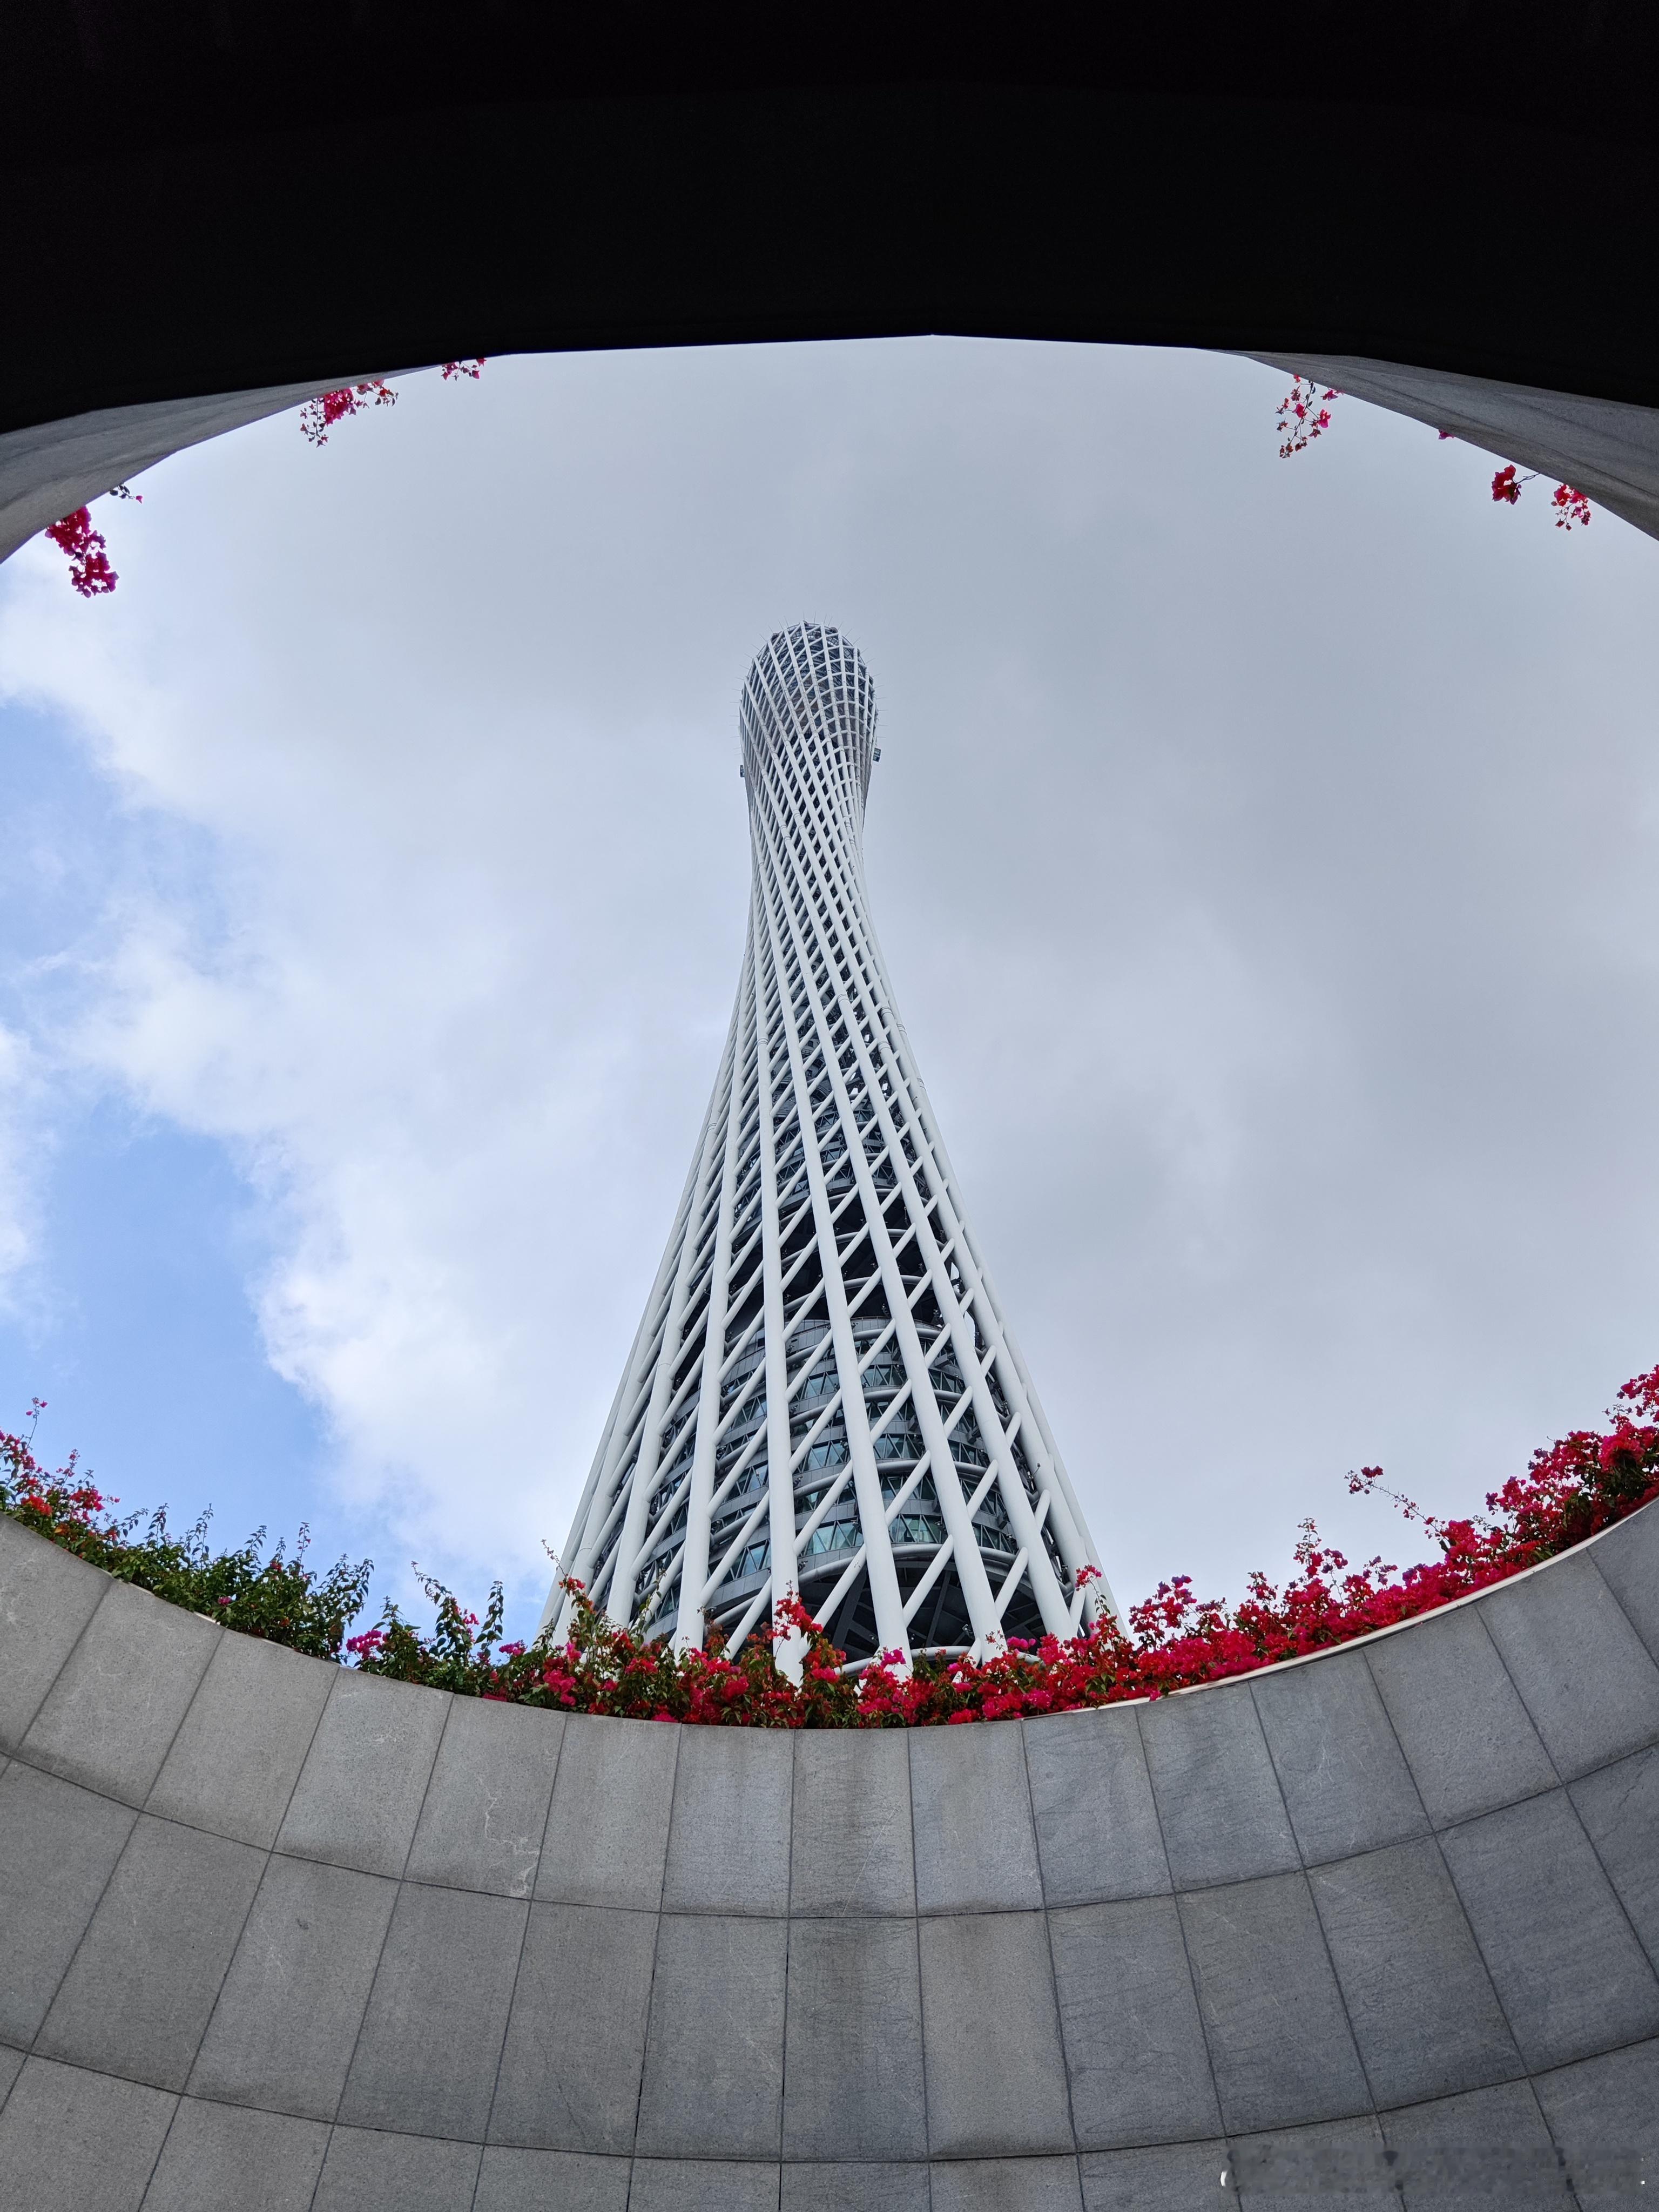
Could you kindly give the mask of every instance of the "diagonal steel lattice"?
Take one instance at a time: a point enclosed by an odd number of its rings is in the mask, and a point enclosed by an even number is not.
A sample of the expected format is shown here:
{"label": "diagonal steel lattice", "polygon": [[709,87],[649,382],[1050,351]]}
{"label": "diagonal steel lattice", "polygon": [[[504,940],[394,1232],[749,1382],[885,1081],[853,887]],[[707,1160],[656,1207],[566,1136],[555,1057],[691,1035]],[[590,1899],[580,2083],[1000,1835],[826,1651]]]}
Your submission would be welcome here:
{"label": "diagonal steel lattice", "polygon": [[883,1650],[986,1651],[1010,1636],[1068,1635],[1113,1603],[1104,1582],[1078,1576],[1097,1562],[1082,1512],[981,1258],[903,1028],[869,916],[860,841],[878,720],[873,685],[858,651],[834,629],[806,625],[774,635],[750,671],[738,711],[753,851],[752,897],[737,1005],[691,1173],[563,1555],[568,1569],[617,1620],[696,1645],[717,1621],[734,1652],[785,1594],[796,1591],[854,1662]]}

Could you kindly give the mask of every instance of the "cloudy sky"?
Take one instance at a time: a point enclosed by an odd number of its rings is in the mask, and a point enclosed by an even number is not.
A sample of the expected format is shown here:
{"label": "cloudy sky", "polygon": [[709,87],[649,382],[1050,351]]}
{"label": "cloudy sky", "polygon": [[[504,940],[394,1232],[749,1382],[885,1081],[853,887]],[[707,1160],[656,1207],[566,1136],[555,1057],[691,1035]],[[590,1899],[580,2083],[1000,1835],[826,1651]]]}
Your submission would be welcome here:
{"label": "cloudy sky", "polygon": [[1367,1462],[1431,1505],[1463,1508],[1659,1355],[1659,547],[1604,514],[1571,536],[1551,529],[1540,487],[1511,512],[1486,497],[1491,459],[1346,400],[1319,447],[1280,463],[1273,419],[1283,380],[1251,363],[1180,353],[927,341],[491,362],[476,387],[422,377],[314,452],[289,416],[174,459],[143,480],[144,505],[100,507],[121,585],[87,605],[38,542],[0,573],[0,787],[10,859],[0,938],[0,1425],[40,1394],[51,1456],[78,1445],[125,1503],[216,1507],[219,1534],[311,1522],[324,1551],[371,1552],[393,1589],[413,1558],[476,1593],[498,1571],[530,1620],[589,1459],[676,1203],[730,1012],[749,886],[734,708],[747,661],[774,627],[805,617],[842,624],[875,672],[884,743],[867,832],[872,896],[905,1016],[988,1256],[1121,1597],[1179,1570],[1235,1595],[1250,1565],[1281,1570],[1306,1515],[1358,1553],[1414,1557],[1382,1506],[1348,1501],[1341,1477]]}

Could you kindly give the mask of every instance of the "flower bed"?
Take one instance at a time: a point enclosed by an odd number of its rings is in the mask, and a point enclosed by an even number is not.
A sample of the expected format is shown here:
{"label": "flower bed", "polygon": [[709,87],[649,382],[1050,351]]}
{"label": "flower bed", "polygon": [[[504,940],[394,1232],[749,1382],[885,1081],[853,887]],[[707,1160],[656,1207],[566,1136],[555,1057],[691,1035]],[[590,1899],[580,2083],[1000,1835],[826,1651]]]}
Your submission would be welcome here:
{"label": "flower bed", "polygon": [[574,1629],[563,1641],[502,1642],[503,1589],[495,1583],[481,1620],[436,1581],[422,1577],[436,1616],[431,1630],[417,1628],[388,1600],[375,1626],[347,1638],[367,1598],[372,1563],[340,1561],[322,1577],[306,1564],[306,1531],[291,1558],[280,1545],[266,1558],[262,1529],[236,1551],[211,1552],[204,1520],[175,1539],[162,1513],[118,1519],[74,1459],[51,1474],[36,1462],[30,1436],[0,1435],[0,1510],[91,1563],[226,1626],[385,1676],[469,1694],[583,1712],[692,1723],[795,1728],[920,1726],[994,1720],[1163,1695],[1312,1654],[1401,1622],[1534,1567],[1659,1498],[1659,1367],[1623,1385],[1605,1430],[1577,1431],[1534,1454],[1526,1471],[1487,1496],[1484,1515],[1441,1520],[1384,1488],[1376,1468],[1348,1478],[1351,1491],[1386,1494],[1434,1541],[1439,1557],[1402,1571],[1376,1558],[1355,1569],[1304,1522],[1293,1577],[1281,1589],[1256,1571],[1240,1604],[1196,1601],[1186,1576],[1161,1584],[1152,1597],[1071,1639],[1018,1640],[984,1660],[920,1658],[907,1674],[890,1653],[856,1674],[797,1599],[780,1605],[772,1631],[750,1637],[733,1660],[717,1649],[678,1650],[610,1622],[573,1581]]}

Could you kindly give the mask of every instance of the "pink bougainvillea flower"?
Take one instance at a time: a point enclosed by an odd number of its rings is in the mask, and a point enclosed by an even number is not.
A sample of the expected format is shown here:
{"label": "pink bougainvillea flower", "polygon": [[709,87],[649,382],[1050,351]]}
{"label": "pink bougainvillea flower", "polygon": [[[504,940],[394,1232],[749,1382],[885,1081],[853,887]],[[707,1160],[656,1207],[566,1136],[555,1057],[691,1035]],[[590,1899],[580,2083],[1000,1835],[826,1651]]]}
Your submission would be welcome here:
{"label": "pink bougainvillea flower", "polygon": [[70,559],[70,586],[81,595],[88,598],[112,592],[118,579],[109,562],[104,535],[93,526],[88,507],[83,506],[48,526],[44,534]]}
{"label": "pink bougainvillea flower", "polygon": [[370,407],[396,405],[398,394],[383,379],[374,379],[325,392],[306,404],[301,410],[300,421],[302,434],[319,448],[328,442],[328,433],[340,422]]}
{"label": "pink bougainvillea flower", "polygon": [[1342,395],[1334,388],[1325,389],[1322,399],[1313,380],[1297,377],[1278,408],[1278,427],[1283,440],[1278,451],[1281,459],[1303,452],[1328,428],[1332,418],[1328,403]]}

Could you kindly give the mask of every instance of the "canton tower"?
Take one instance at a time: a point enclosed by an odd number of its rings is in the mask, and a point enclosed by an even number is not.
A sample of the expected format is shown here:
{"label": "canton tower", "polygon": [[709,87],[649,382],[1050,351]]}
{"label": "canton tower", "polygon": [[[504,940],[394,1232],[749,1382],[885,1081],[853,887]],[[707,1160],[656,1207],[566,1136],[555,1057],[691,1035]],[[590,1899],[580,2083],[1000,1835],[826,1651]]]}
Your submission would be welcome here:
{"label": "canton tower", "polygon": [[860,839],[878,720],[873,685],[858,650],[834,629],[808,624],[775,635],[750,668],[738,709],[753,857],[751,902],[736,1007],[689,1180],[563,1554],[566,1566],[615,1620],[694,1645],[718,1622],[732,1652],[793,1589],[855,1662],[883,1650],[982,1653],[1009,1636],[1069,1635],[1112,1601],[1103,1582],[1077,1579],[1097,1559],[1083,1515],[980,1255],[904,1030],[869,915]]}

